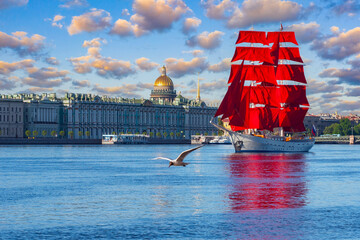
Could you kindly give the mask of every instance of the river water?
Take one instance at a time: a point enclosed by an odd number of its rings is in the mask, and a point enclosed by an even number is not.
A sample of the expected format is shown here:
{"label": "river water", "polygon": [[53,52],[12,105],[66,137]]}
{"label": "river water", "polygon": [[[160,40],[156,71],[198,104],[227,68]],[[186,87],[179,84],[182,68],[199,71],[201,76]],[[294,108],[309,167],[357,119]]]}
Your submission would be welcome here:
{"label": "river water", "polygon": [[285,154],[235,154],[231,145],[207,145],[191,153],[186,159],[190,164],[186,167],[168,167],[168,161],[151,159],[159,156],[175,158],[181,152],[193,146],[189,145],[116,145],[112,146],[0,146],[0,239],[178,239],[360,239],[360,145],[315,145],[309,153]]}

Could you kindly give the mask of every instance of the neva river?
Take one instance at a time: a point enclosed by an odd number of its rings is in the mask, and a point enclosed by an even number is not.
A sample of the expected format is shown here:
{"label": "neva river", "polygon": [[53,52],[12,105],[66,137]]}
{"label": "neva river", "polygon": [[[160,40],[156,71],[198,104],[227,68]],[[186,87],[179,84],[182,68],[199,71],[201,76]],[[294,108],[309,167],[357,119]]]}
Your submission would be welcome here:
{"label": "neva river", "polygon": [[151,159],[155,157],[164,156],[175,158],[180,152],[194,146],[186,145],[115,145],[113,146],[0,146],[0,239],[154,239],[351,239],[358,239],[360,235],[360,145],[315,145],[310,153],[298,154],[235,154],[231,145],[207,145],[191,153],[186,159],[191,164],[186,167],[168,167],[168,161]]}

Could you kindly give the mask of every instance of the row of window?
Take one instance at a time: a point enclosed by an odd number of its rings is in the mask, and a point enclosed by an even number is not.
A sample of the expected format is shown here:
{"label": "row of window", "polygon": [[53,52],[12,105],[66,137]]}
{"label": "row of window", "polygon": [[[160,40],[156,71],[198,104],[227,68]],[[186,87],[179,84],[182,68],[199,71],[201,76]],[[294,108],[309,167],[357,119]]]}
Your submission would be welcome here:
{"label": "row of window", "polygon": [[[22,119],[21,115],[17,116],[15,115],[11,115],[11,123],[21,123]],[[0,123],[3,123],[10,122],[10,116],[8,115],[1,115],[0,113]]]}
{"label": "row of window", "polygon": [[21,107],[17,108],[19,107],[10,107],[12,108],[8,107],[1,107],[0,105],[0,112],[9,112],[10,108],[11,109],[11,113],[12,111],[13,113],[15,108],[15,112],[21,112],[22,110],[22,108]]}

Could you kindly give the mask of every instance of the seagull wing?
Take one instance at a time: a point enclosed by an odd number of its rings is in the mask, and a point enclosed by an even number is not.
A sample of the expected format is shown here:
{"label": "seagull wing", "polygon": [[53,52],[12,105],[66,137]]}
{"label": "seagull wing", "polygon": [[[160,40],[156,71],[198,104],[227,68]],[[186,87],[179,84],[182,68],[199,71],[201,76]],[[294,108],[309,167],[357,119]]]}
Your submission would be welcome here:
{"label": "seagull wing", "polygon": [[173,160],[168,158],[162,157],[155,157],[157,158],[153,158],[153,160],[157,159],[161,159],[170,161],[174,161]]}
{"label": "seagull wing", "polygon": [[182,162],[187,155],[193,151],[194,151],[199,148],[203,147],[203,145],[190,149],[187,150],[182,152],[177,158],[176,161],[181,162]]}

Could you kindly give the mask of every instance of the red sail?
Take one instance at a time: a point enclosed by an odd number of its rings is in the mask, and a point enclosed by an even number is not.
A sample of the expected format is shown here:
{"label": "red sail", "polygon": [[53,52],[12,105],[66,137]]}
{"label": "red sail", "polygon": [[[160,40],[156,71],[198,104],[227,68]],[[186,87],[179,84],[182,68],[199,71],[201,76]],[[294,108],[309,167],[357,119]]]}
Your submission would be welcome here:
{"label": "red sail", "polygon": [[280,111],[279,118],[279,126],[284,128],[285,131],[300,132],[306,131],[303,122],[306,114],[308,110],[308,108],[293,107],[288,107],[290,108],[285,108]]}
{"label": "red sail", "polygon": [[236,50],[233,57],[231,61],[232,62],[240,60],[256,61],[273,63],[272,59],[270,55],[270,50],[269,48],[249,47],[236,47]]}
{"label": "red sail", "polygon": [[247,92],[242,92],[241,96],[240,94],[234,97],[237,99],[237,105],[233,112],[232,116],[229,116],[230,121],[229,122],[230,126],[237,126],[238,128],[238,130],[243,130],[240,128],[246,128],[248,127],[244,124],[247,122],[249,105],[249,93]]}
{"label": "red sail", "polygon": [[255,108],[249,108],[249,116],[247,124],[246,124],[249,128],[261,130],[268,130],[272,131],[274,127],[278,127],[278,121],[279,109],[277,108],[261,107],[257,107]]}
{"label": "red sail", "polygon": [[268,32],[267,37],[267,41],[270,43],[275,42],[278,36],[280,42],[290,42],[295,44],[298,45],[297,41],[296,40],[294,32],[280,31],[282,32]]}
{"label": "red sail", "polygon": [[278,92],[278,88],[274,87],[256,86],[246,86],[243,88],[243,92],[249,92],[249,101],[250,103],[267,105],[275,107],[280,107],[280,103],[277,96]]}
{"label": "red sail", "polygon": [[294,61],[303,63],[303,62],[300,56],[299,49],[295,47],[281,47],[279,53],[279,59],[291,60]]}
{"label": "red sail", "polygon": [[280,89],[281,103],[285,103],[292,106],[296,105],[300,105],[309,106],[308,99],[307,101],[306,94],[306,86],[298,85],[279,85]]}
{"label": "red sail", "polygon": [[238,40],[237,38],[236,44],[239,44],[244,42],[251,43],[261,43],[264,45],[268,45],[268,43],[266,37],[265,32],[257,31],[239,31]]}
{"label": "red sail", "polygon": [[[262,82],[269,83],[273,85],[277,85],[276,79],[275,78],[275,74],[274,67],[269,65],[244,65],[241,77],[241,79],[250,80],[254,80],[257,82]],[[237,65],[233,64],[232,66],[231,64],[231,70],[229,78],[228,83],[231,83],[235,78],[235,77],[241,66],[242,65]]]}
{"label": "red sail", "polygon": [[302,83],[306,84],[307,82],[305,78],[303,66],[301,65],[278,65],[276,73],[276,79],[279,80],[291,80]]}
{"label": "red sail", "polygon": [[244,79],[243,81],[241,77],[243,69],[242,69],[244,61],[243,61],[238,70],[237,68],[236,74],[235,72],[234,79],[235,79],[228,88],[227,92],[224,97],[216,113],[215,112],[215,117],[223,114],[222,119],[226,118],[232,115],[234,110],[237,106],[237,97],[235,96],[241,96],[242,94],[242,88],[244,84]]}

